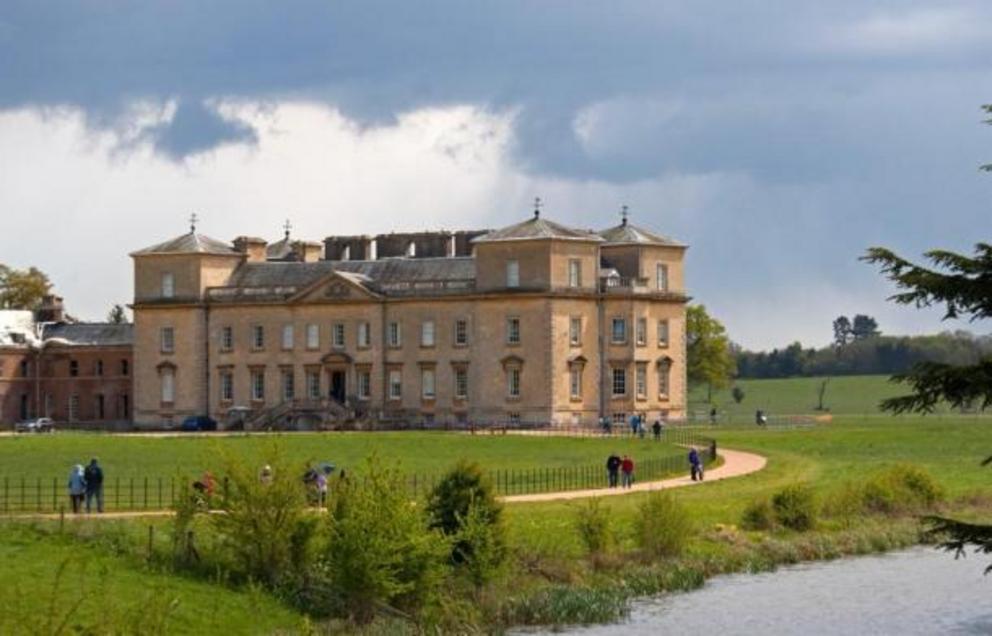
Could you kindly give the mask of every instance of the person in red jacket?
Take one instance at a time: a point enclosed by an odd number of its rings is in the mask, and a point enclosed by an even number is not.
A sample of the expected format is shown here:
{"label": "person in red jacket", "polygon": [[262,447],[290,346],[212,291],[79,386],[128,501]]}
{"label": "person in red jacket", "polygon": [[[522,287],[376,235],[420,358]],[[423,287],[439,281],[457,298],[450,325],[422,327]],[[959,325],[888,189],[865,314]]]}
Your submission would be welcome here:
{"label": "person in red jacket", "polygon": [[621,463],[622,481],[622,486],[625,488],[629,488],[632,486],[634,477],[634,462],[628,455],[624,455]]}

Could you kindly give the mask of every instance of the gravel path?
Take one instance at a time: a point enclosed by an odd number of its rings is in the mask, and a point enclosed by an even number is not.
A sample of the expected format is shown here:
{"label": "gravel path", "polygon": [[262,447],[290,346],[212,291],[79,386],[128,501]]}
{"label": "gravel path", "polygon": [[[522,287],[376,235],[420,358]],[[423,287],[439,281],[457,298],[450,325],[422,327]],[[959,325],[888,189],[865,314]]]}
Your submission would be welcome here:
{"label": "gravel path", "polygon": [[615,496],[689,486],[697,486],[712,482],[758,472],[766,466],[767,458],[757,454],[721,448],[718,453],[725,460],[719,467],[705,471],[705,481],[693,482],[689,475],[657,481],[636,483],[630,488],[605,488],[505,496],[500,499],[508,503],[542,502],[608,496]]}
{"label": "gravel path", "polygon": [[[608,488],[577,490],[521,495],[504,496],[499,498],[503,502],[514,503],[543,502],[609,496],[616,496],[674,488],[700,485],[725,479],[747,475],[762,470],[767,462],[765,457],[752,453],[727,449],[721,449],[718,454],[725,460],[719,467],[706,471],[705,480],[701,482],[693,482],[688,475],[657,481],[636,483],[630,488]],[[168,516],[172,514],[172,510],[148,510],[144,511],[131,511],[109,512],[101,514],[66,514],[65,519],[70,520],[99,519],[123,519]],[[0,514],[0,519],[57,520],[61,516],[57,513],[27,513],[4,516]]]}

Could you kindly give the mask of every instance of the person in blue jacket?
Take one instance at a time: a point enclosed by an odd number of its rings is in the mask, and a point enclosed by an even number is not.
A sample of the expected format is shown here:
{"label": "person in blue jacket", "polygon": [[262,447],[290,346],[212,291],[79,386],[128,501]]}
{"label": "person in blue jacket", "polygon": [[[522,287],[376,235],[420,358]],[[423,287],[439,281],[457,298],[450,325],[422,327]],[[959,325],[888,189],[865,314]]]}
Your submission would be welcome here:
{"label": "person in blue jacket", "polygon": [[82,465],[77,464],[71,469],[68,481],[68,488],[72,512],[76,514],[81,512],[82,505],[86,490],[86,483],[84,475],[84,470]]}
{"label": "person in blue jacket", "polygon": [[690,465],[691,477],[692,481],[701,481],[703,478],[703,472],[702,461],[695,447],[690,450],[688,457]]}

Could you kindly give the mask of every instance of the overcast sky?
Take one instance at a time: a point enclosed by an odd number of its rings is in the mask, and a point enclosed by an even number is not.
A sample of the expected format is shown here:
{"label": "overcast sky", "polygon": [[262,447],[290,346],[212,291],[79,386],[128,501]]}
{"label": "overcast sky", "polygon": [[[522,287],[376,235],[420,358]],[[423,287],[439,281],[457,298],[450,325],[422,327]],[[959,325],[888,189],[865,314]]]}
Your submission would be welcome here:
{"label": "overcast sky", "polygon": [[992,179],[976,167],[992,160],[992,129],[981,126],[980,104],[992,101],[992,2],[722,1],[334,2],[4,2],[0,7],[0,261],[16,267],[36,266],[49,273],[74,315],[97,320],[132,295],[130,251],[181,234],[195,210],[203,233],[226,240],[243,233],[278,239],[288,217],[297,236],[318,240],[329,234],[503,226],[527,218],[533,196],[545,200],[545,216],[573,226],[600,229],[617,223],[620,205],[630,205],[633,222],[688,242],[688,291],[726,324],[733,339],[751,348],[828,342],[834,316],[864,312],[875,315],[885,333],[925,332],[950,327],[935,314],[886,304],[891,288],[857,258],[868,245],[886,245],[912,256],[935,246],[964,250],[990,235]]}

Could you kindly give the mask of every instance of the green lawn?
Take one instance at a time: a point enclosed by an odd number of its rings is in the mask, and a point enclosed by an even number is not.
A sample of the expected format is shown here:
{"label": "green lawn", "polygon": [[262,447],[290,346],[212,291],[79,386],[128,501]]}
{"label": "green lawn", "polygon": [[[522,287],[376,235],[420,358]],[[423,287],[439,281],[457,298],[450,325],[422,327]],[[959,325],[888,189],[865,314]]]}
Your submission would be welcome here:
{"label": "green lawn", "polygon": [[174,437],[145,437],[62,432],[51,435],[0,436],[0,512],[26,510],[52,511],[65,504],[65,484],[70,466],[96,456],[104,468],[107,509],[167,508],[175,492],[177,473],[196,478],[206,469],[222,476],[227,455],[262,465],[266,453],[277,443],[288,461],[302,466],[307,461],[330,461],[349,472],[360,471],[365,458],[374,454],[387,463],[396,463],[407,477],[412,492],[419,493],[461,458],[476,461],[486,470],[502,495],[597,486],[602,482],[605,459],[612,452],[630,455],[638,462],[645,477],[660,478],[682,469],[684,450],[674,444],[688,440],[684,431],[668,431],[661,442],[626,438],[470,435],[436,432],[357,433],[307,433],[270,436]]}
{"label": "green lawn", "polygon": [[[771,416],[803,414],[817,414],[819,388],[826,378],[816,377],[802,377],[782,379],[742,379],[734,382],[744,391],[745,397],[739,405],[732,399],[731,388],[713,391],[713,403],[724,417],[740,423],[753,422],[754,414],[757,409],[762,409]],[[864,375],[860,376],[835,376],[829,378],[824,397],[824,406],[832,415],[853,415],[880,414],[878,406],[883,399],[908,393],[906,387],[890,382],[888,375]],[[705,386],[697,386],[690,392],[689,399],[693,411],[702,414],[708,413],[710,406],[707,402],[707,391]]]}
{"label": "green lawn", "polygon": [[[691,510],[696,535],[686,559],[710,573],[750,569],[766,546],[802,545],[792,558],[813,558],[901,545],[917,540],[914,520],[868,516],[852,529],[829,519],[808,536],[788,531],[720,536],[717,525],[738,525],[743,508],[754,499],[767,497],[789,483],[808,482],[822,499],[846,482],[896,463],[910,462],[928,469],[947,492],[952,510],[988,518],[988,508],[979,507],[991,497],[992,469],[979,467],[980,460],[992,452],[992,426],[981,419],[961,417],[837,417],[832,423],[790,430],[759,429],[751,426],[717,428],[707,431],[727,447],[758,452],[769,458],[767,469],[752,475],[673,491],[673,496]],[[45,616],[58,567],[70,559],[65,582],[76,589],[90,572],[112,600],[113,620],[153,622],[176,603],[169,620],[169,633],[207,633],[222,627],[229,633],[271,633],[296,627],[303,618],[265,593],[155,572],[142,563],[142,538],[151,524],[163,528],[165,521],[82,521],[80,526],[99,538],[106,528],[107,541],[42,536],[0,525],[0,558],[16,585],[0,593],[0,616]],[[492,466],[528,465],[535,461],[599,460],[604,451],[641,452],[649,442],[586,439],[476,438],[417,433],[322,436],[284,436],[280,438],[294,456],[358,457],[374,448],[384,457],[404,460],[404,466],[442,466],[462,455]],[[505,512],[514,562],[500,594],[516,594],[549,581],[584,585],[602,575],[588,571],[575,527],[575,513],[580,501],[508,505]],[[66,435],[49,438],[4,439],[5,460],[47,463],[46,450],[82,453],[86,445],[103,444],[126,462],[167,467],[187,457],[214,458],[218,446],[257,454],[261,438],[155,440]],[[632,548],[631,527],[636,510],[647,494],[603,498],[602,505],[608,510],[622,550]],[[108,606],[86,600],[80,608],[81,625]],[[161,546],[168,538],[163,531],[155,537]],[[862,539],[830,539],[846,533]],[[20,458],[15,450],[31,453],[32,457]],[[0,617],[0,634],[9,628]],[[892,541],[879,539],[891,530]],[[980,495],[965,502],[963,496]]]}
{"label": "green lawn", "polygon": [[[737,524],[744,507],[756,498],[768,496],[789,483],[809,482],[820,495],[826,495],[846,480],[856,480],[873,471],[902,462],[908,462],[927,468],[952,498],[978,492],[992,495],[992,468],[980,466],[980,460],[992,453],[992,421],[966,417],[886,417],[838,417],[832,423],[791,430],[766,430],[751,426],[708,430],[722,446],[756,452],[766,456],[770,462],[763,471],[749,476],[673,491],[676,497],[691,507],[701,530],[717,524]],[[577,502],[542,503],[511,506],[508,511],[515,542],[572,557],[581,552],[572,524]],[[645,495],[603,498],[620,525],[627,524]]]}
{"label": "green lawn", "polygon": [[[247,588],[237,590],[219,584],[158,572],[130,556],[121,556],[115,546],[119,523],[106,522],[95,541],[81,541],[73,536],[43,535],[14,524],[0,525],[0,554],[5,582],[0,588],[0,634],[108,633],[181,634],[225,633],[230,634],[273,634],[276,630],[299,627],[303,618],[265,593]],[[63,621],[69,629],[56,630]]]}

